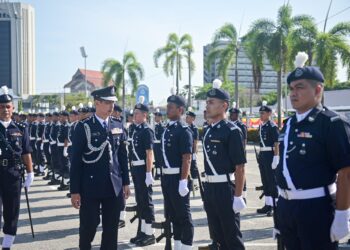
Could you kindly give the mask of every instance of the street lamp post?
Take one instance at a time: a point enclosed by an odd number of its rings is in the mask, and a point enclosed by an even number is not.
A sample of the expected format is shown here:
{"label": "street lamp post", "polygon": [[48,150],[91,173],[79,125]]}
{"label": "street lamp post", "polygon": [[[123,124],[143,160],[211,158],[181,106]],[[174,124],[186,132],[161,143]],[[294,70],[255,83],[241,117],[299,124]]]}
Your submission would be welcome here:
{"label": "street lamp post", "polygon": [[87,82],[86,71],[86,60],[88,56],[86,53],[84,46],[83,46],[81,47],[80,48],[81,54],[84,59],[84,65],[85,69],[84,69],[85,71],[84,76],[85,86],[85,90],[86,98],[88,98]]}

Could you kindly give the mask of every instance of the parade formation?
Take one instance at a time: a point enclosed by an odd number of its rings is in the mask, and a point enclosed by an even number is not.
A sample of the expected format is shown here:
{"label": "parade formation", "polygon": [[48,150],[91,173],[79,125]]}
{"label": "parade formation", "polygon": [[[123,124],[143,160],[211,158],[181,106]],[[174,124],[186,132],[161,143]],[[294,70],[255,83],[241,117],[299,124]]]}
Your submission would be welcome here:
{"label": "parade formation", "polygon": [[[90,249],[100,222],[102,226],[100,249],[109,250],[118,249],[118,229],[126,227],[125,212],[134,211],[139,225],[136,232],[130,232],[130,243],[140,247],[157,244],[156,229],[162,229],[165,239],[165,249],[186,250],[193,249],[195,227],[191,211],[191,192],[199,191],[203,204],[211,243],[199,249],[235,250],[245,249],[241,227],[240,214],[247,207],[246,191],[250,181],[246,179],[247,155],[247,127],[240,119],[240,109],[231,106],[231,97],[221,86],[221,80],[215,80],[212,87],[206,94],[205,122],[200,132],[195,123],[196,113],[187,106],[184,98],[173,93],[167,97],[166,114],[157,109],[154,113],[154,128],[148,122],[151,112],[142,95],[132,110],[123,117],[123,109],[117,105],[116,90],[114,86],[97,89],[91,93],[94,102],[87,106],[73,107],[68,113],[63,106],[61,112],[21,114],[14,112],[13,99],[4,85],[0,90],[0,201],[3,220],[3,233],[2,250],[11,249],[15,241],[20,208],[21,190],[24,186],[30,213],[30,188],[35,176],[48,181],[47,185],[58,185],[57,189],[71,200],[72,207],[79,210],[79,241],[76,246],[84,250]],[[324,76],[317,67],[304,65],[308,57],[303,53],[297,53],[295,69],[287,78],[291,102],[296,113],[285,119],[281,130],[271,118],[272,110],[265,102],[260,108],[259,144],[256,150],[265,204],[255,212],[271,217],[275,224],[270,236],[276,237],[278,249],[297,250],[327,250],[338,249],[338,242],[349,234],[350,204],[350,124],[341,116],[322,105],[324,86]],[[153,195],[154,181],[160,181],[163,200],[164,222],[156,222]],[[204,167],[199,168],[197,160],[200,144],[203,148]],[[127,201],[131,194],[135,196],[136,205],[132,208]]]}

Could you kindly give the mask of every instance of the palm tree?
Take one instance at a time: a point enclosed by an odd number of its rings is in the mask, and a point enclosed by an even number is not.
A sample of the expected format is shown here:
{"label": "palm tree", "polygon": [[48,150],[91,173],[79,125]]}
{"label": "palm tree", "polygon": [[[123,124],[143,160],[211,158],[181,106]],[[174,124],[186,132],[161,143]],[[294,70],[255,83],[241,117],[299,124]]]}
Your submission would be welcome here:
{"label": "palm tree", "polygon": [[176,85],[176,94],[179,94],[179,82],[182,78],[182,59],[186,58],[189,65],[189,75],[193,74],[194,68],[194,63],[191,58],[191,55],[193,51],[192,39],[189,34],[184,34],[180,39],[176,33],[171,33],[168,37],[166,45],[156,50],[153,57],[156,68],[159,66],[159,61],[160,57],[164,56],[165,58],[163,65],[163,70],[166,76],[172,75],[173,77],[175,69]]}
{"label": "palm tree", "polygon": [[188,99],[187,103],[188,107],[192,107],[192,84],[191,77],[193,74],[195,70],[195,64],[191,57],[194,50],[192,43],[192,38],[188,35],[189,36],[188,39],[189,43],[186,44],[182,47],[183,49],[186,53],[185,57],[187,61],[188,67]]}
{"label": "palm tree", "polygon": [[[231,66],[237,61],[238,47],[238,40],[237,33],[236,29],[233,24],[227,23],[220,28],[215,32],[213,40],[211,45],[212,47],[207,57],[206,66],[210,70],[210,65],[218,59],[219,59],[218,66],[218,73],[222,78],[224,82],[228,82],[228,71]],[[235,72],[235,100],[237,104],[237,107],[239,107],[238,88],[238,74],[237,65],[236,63]]]}
{"label": "palm tree", "polygon": [[[331,86],[335,83],[337,70],[337,66],[338,56],[342,64],[347,66],[349,69],[350,63],[350,46],[346,37],[350,35],[350,22],[342,22],[337,24],[333,27],[327,32],[319,32],[316,39],[315,50],[316,63],[324,75],[325,79],[325,83],[329,86]],[[350,77],[348,74],[348,78]]]}
{"label": "palm tree", "polygon": [[140,80],[144,79],[144,71],[142,65],[138,62],[134,53],[129,51],[124,54],[122,62],[111,58],[107,59],[103,62],[102,68],[101,70],[104,76],[104,86],[109,85],[111,81],[113,81],[117,90],[116,94],[119,99],[120,95],[120,90],[122,87],[122,98],[123,112],[125,112],[125,106],[126,84],[126,77],[128,77],[132,86],[132,96],[135,93]]}
{"label": "palm tree", "polygon": [[281,127],[282,123],[282,78],[286,73],[288,69],[289,63],[288,65],[290,54],[288,45],[289,37],[295,24],[305,21],[310,19],[310,17],[305,15],[301,15],[292,17],[292,9],[288,3],[279,8],[277,18],[277,22],[267,19],[260,19],[254,22],[249,32],[264,36],[266,39],[266,54],[272,66],[277,73],[278,78],[277,81],[277,100],[278,122],[278,126]]}

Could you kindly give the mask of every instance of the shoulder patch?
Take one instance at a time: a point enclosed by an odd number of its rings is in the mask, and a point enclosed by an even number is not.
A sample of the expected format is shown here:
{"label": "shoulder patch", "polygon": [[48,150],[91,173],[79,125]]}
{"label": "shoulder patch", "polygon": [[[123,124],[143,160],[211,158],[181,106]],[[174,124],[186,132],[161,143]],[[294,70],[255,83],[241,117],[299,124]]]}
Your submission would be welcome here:
{"label": "shoulder patch", "polygon": [[333,122],[341,119],[342,118],[338,115],[330,118],[331,122]]}

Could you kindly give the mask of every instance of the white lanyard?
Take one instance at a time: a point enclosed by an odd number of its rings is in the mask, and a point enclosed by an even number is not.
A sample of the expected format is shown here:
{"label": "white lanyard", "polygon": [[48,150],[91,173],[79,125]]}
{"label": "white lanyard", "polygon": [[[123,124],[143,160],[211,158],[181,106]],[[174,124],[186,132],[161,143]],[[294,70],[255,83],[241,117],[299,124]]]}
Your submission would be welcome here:
{"label": "white lanyard", "polygon": [[288,188],[292,190],[296,190],[294,183],[293,183],[287,166],[287,162],[286,158],[288,149],[288,140],[290,129],[290,122],[292,118],[290,118],[287,123],[286,125],[286,129],[284,137],[284,143],[283,160],[283,176],[285,177],[287,184]]}
{"label": "white lanyard", "polygon": [[208,128],[203,139],[203,151],[206,157],[205,157],[208,164],[211,170],[214,175],[218,175],[218,174],[215,169],[211,161],[210,160],[205,147],[205,140],[207,135],[210,130],[210,127],[208,127]]}
{"label": "white lanyard", "polygon": [[259,132],[260,138],[260,142],[262,143],[263,147],[266,147],[261,134],[262,126],[261,124],[260,126]]}
{"label": "white lanyard", "polygon": [[137,160],[141,160],[140,159],[135,149],[134,142],[134,136],[136,131],[136,127],[135,130],[134,129],[131,142],[132,146],[132,149],[134,154],[137,159]]}
{"label": "white lanyard", "polygon": [[168,129],[165,129],[162,135],[162,150],[165,166],[168,168],[170,168],[170,165],[167,158],[165,151],[165,145],[164,147],[165,143],[165,141],[164,137],[165,139],[165,134],[167,130]]}

